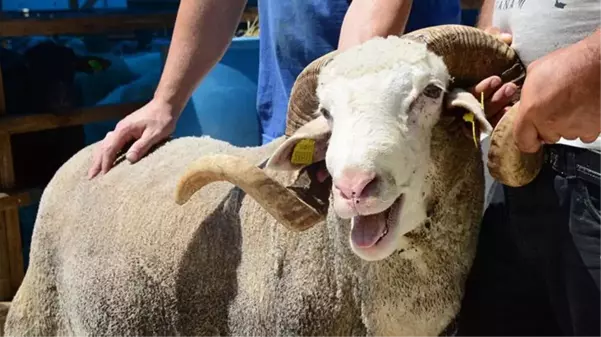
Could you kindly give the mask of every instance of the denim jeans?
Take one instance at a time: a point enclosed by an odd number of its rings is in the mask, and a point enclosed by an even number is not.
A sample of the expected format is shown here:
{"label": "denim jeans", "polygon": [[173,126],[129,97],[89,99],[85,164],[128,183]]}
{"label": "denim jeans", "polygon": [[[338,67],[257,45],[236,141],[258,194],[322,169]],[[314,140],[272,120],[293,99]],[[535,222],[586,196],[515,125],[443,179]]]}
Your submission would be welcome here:
{"label": "denim jeans", "polygon": [[600,157],[596,153],[560,145],[546,147],[545,154],[546,160],[541,173],[532,183],[517,189],[495,183],[491,190],[490,203],[483,217],[476,258],[466,284],[466,292],[458,321],[458,335],[553,335],[600,336],[600,240],[601,230],[599,196],[600,182],[599,175]]}

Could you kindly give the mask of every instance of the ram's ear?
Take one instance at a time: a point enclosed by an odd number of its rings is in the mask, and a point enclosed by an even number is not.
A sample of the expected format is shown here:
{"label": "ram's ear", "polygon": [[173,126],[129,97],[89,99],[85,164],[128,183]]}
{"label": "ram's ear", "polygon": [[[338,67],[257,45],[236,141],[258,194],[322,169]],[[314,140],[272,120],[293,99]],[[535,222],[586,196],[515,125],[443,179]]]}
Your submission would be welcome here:
{"label": "ram's ear", "polygon": [[320,116],[298,129],[293,135],[282,143],[275,151],[267,163],[266,168],[277,170],[297,170],[314,163],[324,160],[331,131],[329,123],[323,116]]}
{"label": "ram's ear", "polygon": [[[446,95],[446,108],[449,110],[457,111],[462,115],[458,117],[463,117],[464,114],[471,112],[473,115],[473,119],[476,124],[478,134],[482,132],[488,135],[492,134],[493,127],[487,119],[486,117],[480,101],[471,93],[463,89],[455,89]],[[472,137],[470,132],[470,137]]]}

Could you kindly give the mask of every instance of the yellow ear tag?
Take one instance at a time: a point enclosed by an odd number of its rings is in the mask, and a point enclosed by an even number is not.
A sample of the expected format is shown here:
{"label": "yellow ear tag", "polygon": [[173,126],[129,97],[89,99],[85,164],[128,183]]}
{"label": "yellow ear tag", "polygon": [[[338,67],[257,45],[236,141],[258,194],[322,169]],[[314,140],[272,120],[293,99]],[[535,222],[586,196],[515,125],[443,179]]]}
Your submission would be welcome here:
{"label": "yellow ear tag", "polygon": [[463,120],[472,124],[472,133],[475,146],[478,148],[478,144],[476,136],[476,132],[475,123],[474,117],[475,117],[473,112],[468,112],[463,115]]}
{"label": "yellow ear tag", "polygon": [[[475,126],[476,128],[475,121],[475,116],[473,112],[467,112],[467,113],[463,115],[463,120],[472,124],[472,133],[475,146],[478,148],[478,143],[476,135],[476,131]],[[484,114],[484,94],[485,93],[481,92],[480,103]]]}
{"label": "yellow ear tag", "polygon": [[481,94],[480,101],[481,107],[484,113],[484,94],[482,91]]}
{"label": "yellow ear tag", "polygon": [[313,161],[313,156],[315,148],[315,140],[311,139],[302,139],[296,144],[292,153],[291,160],[291,164],[302,165],[310,165]]}

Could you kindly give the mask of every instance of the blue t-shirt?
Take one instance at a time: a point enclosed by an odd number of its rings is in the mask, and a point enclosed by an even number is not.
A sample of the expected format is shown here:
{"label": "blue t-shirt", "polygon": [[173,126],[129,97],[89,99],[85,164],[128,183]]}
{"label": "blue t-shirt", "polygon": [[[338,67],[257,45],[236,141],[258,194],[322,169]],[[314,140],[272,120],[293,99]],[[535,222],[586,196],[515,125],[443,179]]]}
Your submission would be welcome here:
{"label": "blue t-shirt", "polygon": [[[264,144],[283,135],[285,128],[287,106],[290,92],[296,78],[307,65],[317,58],[337,48],[341,26],[349,4],[349,0],[258,0],[260,20],[260,58],[257,99],[257,107],[261,124]],[[460,0],[414,0],[405,32],[441,24],[459,24],[461,20]]]}

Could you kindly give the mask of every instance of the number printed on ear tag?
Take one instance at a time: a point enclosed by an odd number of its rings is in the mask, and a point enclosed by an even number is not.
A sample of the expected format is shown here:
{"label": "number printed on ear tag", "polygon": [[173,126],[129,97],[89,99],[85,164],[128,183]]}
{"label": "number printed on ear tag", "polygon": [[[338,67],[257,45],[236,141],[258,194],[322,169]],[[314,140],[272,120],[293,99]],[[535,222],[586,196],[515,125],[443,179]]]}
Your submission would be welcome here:
{"label": "number printed on ear tag", "polygon": [[296,144],[292,153],[291,159],[291,163],[297,165],[310,165],[313,161],[313,156],[315,148],[315,140],[311,139],[302,139]]}

